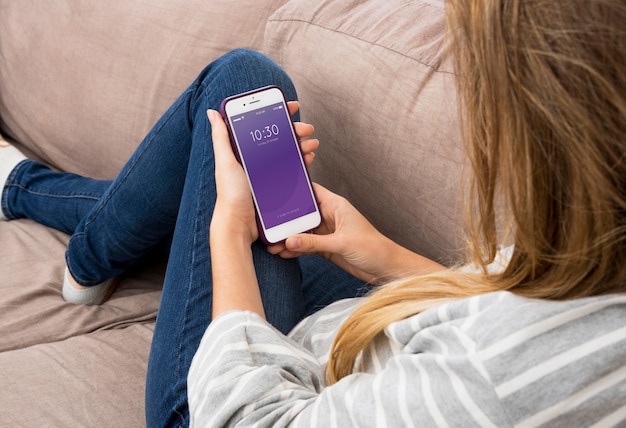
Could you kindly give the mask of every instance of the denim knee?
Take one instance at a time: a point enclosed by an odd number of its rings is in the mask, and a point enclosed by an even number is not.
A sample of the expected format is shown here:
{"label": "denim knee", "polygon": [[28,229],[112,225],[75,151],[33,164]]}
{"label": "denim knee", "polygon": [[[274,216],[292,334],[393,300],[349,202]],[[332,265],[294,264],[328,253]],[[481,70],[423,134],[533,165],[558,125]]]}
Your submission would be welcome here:
{"label": "denim knee", "polygon": [[[225,54],[206,67],[199,75],[196,82],[199,92],[214,100],[219,93],[219,102],[225,98],[265,86],[274,85],[279,86],[283,91],[288,101],[297,100],[297,93],[294,85],[288,74],[274,61],[264,54],[250,49],[239,48]],[[212,108],[218,108],[218,104]]]}

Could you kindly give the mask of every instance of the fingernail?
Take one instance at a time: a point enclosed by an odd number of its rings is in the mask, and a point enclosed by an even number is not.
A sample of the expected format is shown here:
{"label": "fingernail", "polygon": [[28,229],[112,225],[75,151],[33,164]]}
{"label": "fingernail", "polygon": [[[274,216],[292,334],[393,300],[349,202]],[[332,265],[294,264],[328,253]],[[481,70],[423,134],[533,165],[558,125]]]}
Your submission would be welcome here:
{"label": "fingernail", "polygon": [[297,237],[295,237],[290,239],[290,246],[292,250],[296,250],[300,248],[302,243],[301,240],[301,238]]}
{"label": "fingernail", "polygon": [[216,118],[217,111],[210,109],[207,110],[207,115],[209,120],[211,124],[213,124]]}

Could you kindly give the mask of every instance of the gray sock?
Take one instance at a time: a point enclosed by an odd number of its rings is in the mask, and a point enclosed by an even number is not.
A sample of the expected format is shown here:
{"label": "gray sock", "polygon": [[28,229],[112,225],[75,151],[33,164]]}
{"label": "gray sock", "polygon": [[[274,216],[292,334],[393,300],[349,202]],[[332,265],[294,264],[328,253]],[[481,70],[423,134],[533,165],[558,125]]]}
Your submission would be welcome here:
{"label": "gray sock", "polygon": [[62,292],[64,300],[69,303],[87,305],[100,305],[106,296],[115,279],[114,277],[101,283],[84,289],[76,289],[71,283],[68,276],[69,272],[66,267],[65,272]]}

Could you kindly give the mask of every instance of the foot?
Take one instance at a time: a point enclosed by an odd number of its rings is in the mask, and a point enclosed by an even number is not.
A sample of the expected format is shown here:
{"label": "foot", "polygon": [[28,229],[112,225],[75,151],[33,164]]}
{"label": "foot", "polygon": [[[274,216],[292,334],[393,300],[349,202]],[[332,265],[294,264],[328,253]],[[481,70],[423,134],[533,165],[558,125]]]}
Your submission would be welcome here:
{"label": "foot", "polygon": [[[9,143],[5,141],[0,136],[0,187],[0,196],[2,192],[9,176],[15,167],[24,160],[27,159],[19,150]],[[0,207],[0,220],[7,220],[6,216],[2,211],[1,205]]]}
{"label": "foot", "polygon": [[69,271],[66,267],[64,278],[63,289],[62,291],[64,300],[69,303],[87,305],[99,305],[105,302],[111,295],[115,289],[118,283],[118,278],[115,277],[93,286],[82,286],[76,282],[69,272]]}

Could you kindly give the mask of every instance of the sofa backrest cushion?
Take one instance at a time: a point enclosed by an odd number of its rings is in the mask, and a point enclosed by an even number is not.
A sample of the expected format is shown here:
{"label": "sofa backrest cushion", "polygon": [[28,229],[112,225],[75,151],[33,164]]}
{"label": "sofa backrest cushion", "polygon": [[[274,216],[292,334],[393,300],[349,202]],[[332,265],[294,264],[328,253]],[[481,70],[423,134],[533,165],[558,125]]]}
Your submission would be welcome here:
{"label": "sofa backrest cushion", "polygon": [[160,115],[191,82],[207,63],[229,50],[240,47],[262,49],[264,29],[268,16],[287,0],[238,0],[235,5],[232,0],[136,0],[95,2],[87,0],[36,0],[29,2],[2,2],[0,17],[0,113],[3,133],[21,142],[36,156],[58,168],[99,178],[113,177]]}
{"label": "sofa backrest cushion", "polygon": [[383,232],[405,246],[446,263],[456,262],[460,256],[462,229],[459,180],[463,154],[459,136],[454,77],[451,62],[444,58],[444,17],[442,0],[318,0],[291,0],[270,18],[265,37],[266,51],[287,69],[298,88],[303,118],[316,126],[316,135],[322,142],[312,170],[313,179],[347,197]]}

